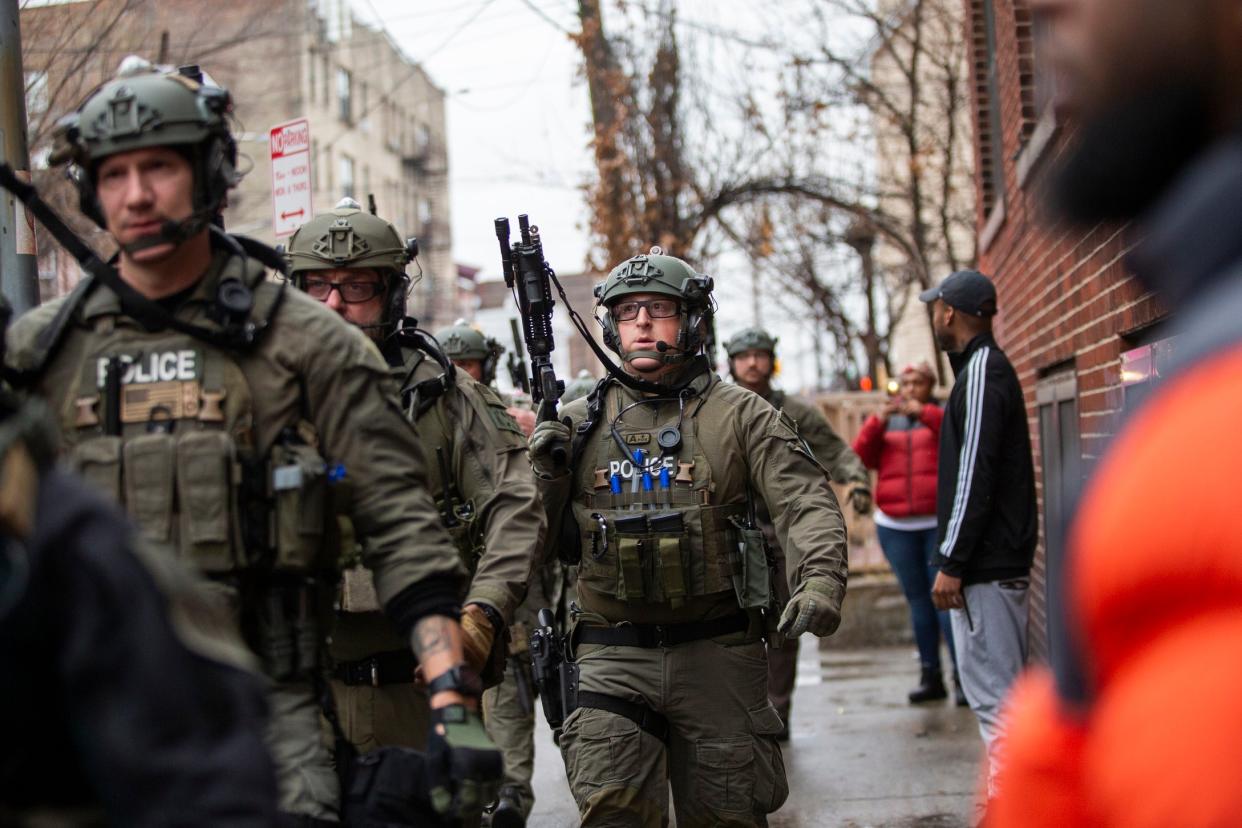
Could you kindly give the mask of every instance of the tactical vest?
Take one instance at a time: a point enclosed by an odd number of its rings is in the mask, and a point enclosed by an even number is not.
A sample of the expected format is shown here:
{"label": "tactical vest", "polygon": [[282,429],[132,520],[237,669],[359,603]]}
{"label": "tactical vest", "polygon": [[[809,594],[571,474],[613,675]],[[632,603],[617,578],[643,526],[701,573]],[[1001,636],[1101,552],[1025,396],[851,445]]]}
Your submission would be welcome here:
{"label": "tactical vest", "polygon": [[[680,429],[682,442],[675,452],[661,452],[656,440],[660,429],[678,424],[677,404],[652,404],[671,411],[657,425],[640,427],[616,419],[623,398],[619,392],[606,390],[602,415],[577,456],[573,510],[582,546],[577,579],[591,591],[629,602],[664,603],[675,609],[687,599],[734,590],[741,608],[767,607],[770,599],[770,561],[761,535],[748,518],[748,502],[720,504],[708,452],[699,435],[698,413],[703,400],[690,399]],[[641,405],[627,413],[650,420],[650,407]],[[624,450],[609,428],[614,421]]]}
{"label": "tactical vest", "polygon": [[[308,422],[288,431],[263,457],[254,443],[252,393],[234,356],[180,333],[144,334],[114,327],[111,317],[102,317],[78,370],[77,393],[68,397],[60,422],[74,467],[88,480],[121,502],[145,540],[190,562],[207,573],[222,574],[258,567],[280,572],[306,573],[335,569],[335,550],[329,548],[328,471]],[[270,505],[268,525],[250,525],[256,501]]]}

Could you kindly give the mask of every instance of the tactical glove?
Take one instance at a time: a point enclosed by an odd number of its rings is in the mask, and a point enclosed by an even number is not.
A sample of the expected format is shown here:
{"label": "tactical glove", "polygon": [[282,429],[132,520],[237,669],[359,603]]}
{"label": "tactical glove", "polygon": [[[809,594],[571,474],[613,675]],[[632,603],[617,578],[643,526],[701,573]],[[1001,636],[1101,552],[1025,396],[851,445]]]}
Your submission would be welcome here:
{"label": "tactical glove", "polygon": [[866,516],[871,512],[872,506],[872,494],[868,487],[857,485],[849,491],[849,499],[852,507],[855,513],[860,516]]}
{"label": "tactical glove", "polygon": [[485,610],[477,604],[470,603],[465,606],[460,621],[462,636],[463,657],[467,665],[477,674],[482,675],[490,658],[496,631]]}
{"label": "tactical glove", "polygon": [[503,778],[504,768],[501,754],[486,733],[480,716],[461,705],[450,705],[431,710],[431,725],[427,753],[427,787],[433,808],[440,814],[451,819],[460,819],[471,814],[477,815],[485,805],[494,800]]}
{"label": "tactical glove", "polygon": [[556,457],[567,458],[570,446],[571,434],[568,424],[555,421],[544,421],[536,426],[529,442],[529,456],[532,467],[537,475],[543,479],[551,479],[562,475],[567,468],[563,461],[558,462]]}
{"label": "tactical glove", "polygon": [[814,578],[804,582],[785,608],[778,626],[778,631],[788,638],[796,638],[808,631],[820,637],[831,635],[838,628],[841,618],[839,609],[841,590],[826,579]]}

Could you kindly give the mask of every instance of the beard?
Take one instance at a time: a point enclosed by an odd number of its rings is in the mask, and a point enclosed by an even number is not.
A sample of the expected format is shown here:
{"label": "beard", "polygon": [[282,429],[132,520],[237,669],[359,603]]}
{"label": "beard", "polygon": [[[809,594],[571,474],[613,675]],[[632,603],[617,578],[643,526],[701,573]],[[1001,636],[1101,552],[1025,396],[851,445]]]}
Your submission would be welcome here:
{"label": "beard", "polygon": [[1146,212],[1174,181],[1183,168],[1213,140],[1206,83],[1184,79],[1168,82],[1117,104],[1082,123],[1076,140],[1050,178],[1051,207],[1058,215],[1074,223],[1085,224],[1130,220]]}

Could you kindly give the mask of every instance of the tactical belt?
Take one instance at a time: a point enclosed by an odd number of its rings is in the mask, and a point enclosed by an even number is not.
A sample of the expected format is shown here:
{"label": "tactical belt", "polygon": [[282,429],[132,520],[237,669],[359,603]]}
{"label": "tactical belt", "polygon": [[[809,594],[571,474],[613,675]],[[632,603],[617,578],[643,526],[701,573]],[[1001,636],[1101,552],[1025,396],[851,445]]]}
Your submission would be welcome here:
{"label": "tactical belt", "polygon": [[578,691],[577,696],[577,706],[582,707],[600,709],[623,717],[633,722],[646,732],[667,743],[669,735],[669,724],[667,718],[646,705],[609,695],[587,691]]}
{"label": "tactical belt", "polygon": [[412,684],[417,662],[412,652],[405,650],[393,650],[379,653],[361,660],[338,663],[333,671],[333,676],[348,686],[369,686],[378,687],[383,685],[403,683]]}
{"label": "tactical belt", "polygon": [[574,632],[575,644],[594,644],[648,648],[665,648],[700,640],[709,639],[746,630],[750,627],[750,616],[744,612],[704,621],[665,625],[647,624],[626,624],[610,627],[580,625]]}

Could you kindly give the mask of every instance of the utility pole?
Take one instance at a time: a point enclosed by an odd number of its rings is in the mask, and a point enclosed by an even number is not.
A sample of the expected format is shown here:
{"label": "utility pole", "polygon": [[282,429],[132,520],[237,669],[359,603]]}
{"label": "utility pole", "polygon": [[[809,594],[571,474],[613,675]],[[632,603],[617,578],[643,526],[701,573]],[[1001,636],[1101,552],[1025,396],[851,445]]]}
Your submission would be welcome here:
{"label": "utility pole", "polygon": [[[25,75],[23,71],[19,16],[19,0],[0,0],[0,159],[9,164],[19,176],[30,180],[25,97]],[[39,304],[35,239],[32,217],[10,192],[4,191],[0,203],[0,289],[17,315]]]}

